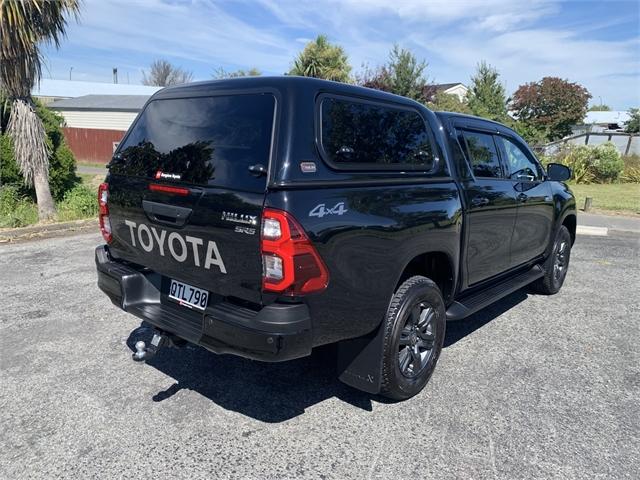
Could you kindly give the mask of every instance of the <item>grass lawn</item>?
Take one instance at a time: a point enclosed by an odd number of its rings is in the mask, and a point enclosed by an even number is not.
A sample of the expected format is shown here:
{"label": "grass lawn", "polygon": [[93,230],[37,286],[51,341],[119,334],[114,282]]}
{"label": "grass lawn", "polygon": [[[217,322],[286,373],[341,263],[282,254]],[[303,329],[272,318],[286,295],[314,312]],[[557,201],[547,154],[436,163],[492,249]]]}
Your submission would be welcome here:
{"label": "grass lawn", "polygon": [[77,176],[81,178],[81,183],[91,189],[96,191],[97,196],[97,189],[100,183],[104,182],[106,176],[101,174],[99,175],[91,174],[77,173]]}
{"label": "grass lawn", "polygon": [[629,213],[640,214],[640,184],[623,183],[621,184],[597,184],[583,185],[571,184],[570,187],[575,195],[578,209],[583,210],[585,199],[588,196],[593,198],[593,209],[600,210],[617,211],[621,213]]}
{"label": "grass lawn", "polygon": [[95,167],[99,167],[103,168],[105,167],[105,163],[98,163],[82,161],[77,161],[76,164],[78,166]]}
{"label": "grass lawn", "polygon": [[[87,188],[74,189],[62,200],[56,202],[57,211],[56,220],[60,222],[90,218],[96,216],[97,210],[97,193],[98,185],[104,181],[104,175],[82,174],[77,174],[81,181],[80,185]],[[38,213],[37,206],[33,199],[16,194],[14,190],[8,190],[0,189],[0,229],[22,227],[38,223]]]}

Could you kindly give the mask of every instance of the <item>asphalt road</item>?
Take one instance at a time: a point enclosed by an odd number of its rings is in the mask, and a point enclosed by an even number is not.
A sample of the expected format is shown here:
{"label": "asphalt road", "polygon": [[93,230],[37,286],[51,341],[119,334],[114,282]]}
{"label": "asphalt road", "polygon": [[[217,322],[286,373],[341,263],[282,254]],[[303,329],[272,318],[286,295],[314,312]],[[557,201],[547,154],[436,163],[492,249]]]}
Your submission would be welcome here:
{"label": "asphalt road", "polygon": [[0,247],[0,478],[159,478],[167,474],[179,478],[404,478],[638,478],[640,470],[640,339],[638,296],[640,284],[638,236],[579,237],[565,288],[553,298],[519,292],[463,322],[449,325],[446,346],[432,380],[421,394],[401,404],[353,391],[336,380],[325,353],[283,364],[263,364],[229,356],[217,356],[198,348],[164,351],[149,365],[130,361],[131,344],[148,334],[133,317],[114,308],[96,286],[92,250],[100,236],[88,234]]}

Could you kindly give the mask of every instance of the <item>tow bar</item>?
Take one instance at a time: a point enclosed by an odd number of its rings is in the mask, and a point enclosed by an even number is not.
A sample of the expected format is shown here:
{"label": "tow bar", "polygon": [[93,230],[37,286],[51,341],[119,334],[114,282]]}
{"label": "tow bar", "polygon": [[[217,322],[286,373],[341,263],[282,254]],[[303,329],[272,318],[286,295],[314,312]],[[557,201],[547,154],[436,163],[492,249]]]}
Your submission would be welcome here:
{"label": "tow bar", "polygon": [[132,355],[132,359],[138,362],[147,361],[157,354],[157,353],[164,345],[172,345],[173,343],[167,335],[158,331],[154,331],[152,339],[149,346],[147,347],[145,341],[138,341],[135,345],[136,351]]}

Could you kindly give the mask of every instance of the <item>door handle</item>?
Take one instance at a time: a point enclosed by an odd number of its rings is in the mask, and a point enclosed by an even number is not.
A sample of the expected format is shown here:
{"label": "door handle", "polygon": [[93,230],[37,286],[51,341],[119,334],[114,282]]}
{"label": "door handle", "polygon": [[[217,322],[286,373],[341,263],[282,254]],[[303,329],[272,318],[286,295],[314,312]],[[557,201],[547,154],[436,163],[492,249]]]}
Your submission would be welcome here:
{"label": "door handle", "polygon": [[491,202],[488,198],[480,196],[475,196],[471,201],[471,205],[477,207],[485,206],[489,204]]}
{"label": "door handle", "polygon": [[528,200],[528,196],[526,194],[522,193],[521,193],[516,197],[518,201],[522,202],[526,202]]}
{"label": "door handle", "polygon": [[167,225],[180,227],[185,225],[187,220],[192,213],[192,209],[143,200],[142,202],[144,210],[150,220],[159,223]]}

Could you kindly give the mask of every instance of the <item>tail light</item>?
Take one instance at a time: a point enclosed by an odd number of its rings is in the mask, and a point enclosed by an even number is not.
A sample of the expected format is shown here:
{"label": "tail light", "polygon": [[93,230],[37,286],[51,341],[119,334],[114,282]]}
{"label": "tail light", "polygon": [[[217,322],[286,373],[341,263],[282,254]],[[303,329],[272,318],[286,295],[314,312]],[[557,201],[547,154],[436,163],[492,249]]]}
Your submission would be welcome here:
{"label": "tail light", "polygon": [[261,245],[263,265],[263,290],[270,292],[275,292],[290,296],[294,296],[323,291],[328,285],[329,277],[327,269],[319,255],[302,228],[292,216],[284,211],[269,208],[265,208],[263,212],[261,239]]}
{"label": "tail light", "polygon": [[108,200],[109,192],[107,183],[101,183],[98,188],[99,219],[100,230],[104,239],[108,243],[110,243],[112,239],[112,233],[109,215]]}

